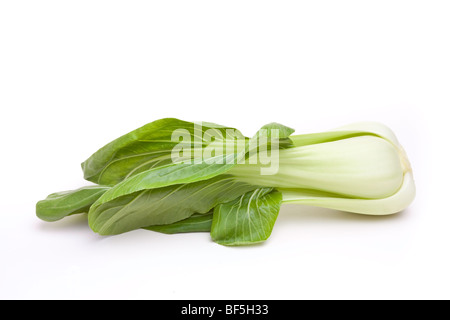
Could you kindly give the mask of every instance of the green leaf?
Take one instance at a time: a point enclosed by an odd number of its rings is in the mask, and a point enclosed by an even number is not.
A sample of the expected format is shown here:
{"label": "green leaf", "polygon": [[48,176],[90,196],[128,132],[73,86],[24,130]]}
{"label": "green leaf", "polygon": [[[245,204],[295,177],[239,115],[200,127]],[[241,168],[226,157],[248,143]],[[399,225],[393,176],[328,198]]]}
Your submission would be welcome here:
{"label": "green leaf", "polygon": [[93,231],[103,235],[117,234],[148,226],[170,224],[187,218],[196,213],[207,213],[218,204],[230,201],[235,198],[259,187],[250,184],[239,182],[229,175],[221,175],[210,179],[191,183],[175,185],[160,188],[148,189],[118,197],[113,200],[92,206],[89,215],[89,224]]}
{"label": "green leaf", "polygon": [[164,225],[159,225],[144,227],[144,229],[148,230],[155,231],[167,234],[185,233],[192,232],[210,232],[213,217],[213,213],[211,212],[206,214],[194,214],[190,217],[186,219],[170,224]]}
{"label": "green leaf", "polygon": [[264,147],[268,150],[271,150],[275,142],[276,142],[275,146],[280,149],[288,148],[294,146],[290,138],[291,134],[296,130],[278,123],[273,122],[265,125],[260,128],[254,136],[250,139],[248,143],[251,154],[251,150],[256,151]]}
{"label": "green leaf", "polygon": [[258,135],[265,131],[262,130],[267,130],[267,133],[264,134],[267,135],[270,139],[272,136],[272,130],[277,130],[278,132],[277,138],[284,139],[282,138],[287,138],[295,132],[295,129],[288,127],[278,123],[273,122],[265,125],[257,132],[257,136]]}
{"label": "green leaf", "polygon": [[[82,167],[85,179],[93,182],[99,184],[112,186],[128,178],[153,168],[167,165],[172,163],[171,155],[173,148],[181,143],[187,144],[188,146],[201,148],[213,141],[212,136],[218,136],[225,137],[230,130],[243,137],[241,133],[235,129],[205,122],[201,123],[188,122],[172,118],[167,118],[152,122],[125,135],[107,144],[82,163]],[[185,132],[190,141],[183,141],[174,140],[172,136],[176,132]],[[194,141],[197,143],[193,146]]]}
{"label": "green leaf", "polygon": [[49,221],[50,222],[59,220],[69,215],[80,213],[87,213],[91,205],[101,197],[101,195],[107,191],[110,187],[96,186],[88,186],[90,187],[85,187],[75,190],[60,192],[51,194],[44,200],[38,202],[36,206],[36,213],[39,218],[45,221]]}
{"label": "green leaf", "polygon": [[213,217],[211,232],[212,239],[219,244],[231,246],[246,245],[262,242],[269,238],[278,215],[281,205],[282,197],[281,193],[271,188],[260,188],[245,194],[229,202],[221,204],[215,207]]}

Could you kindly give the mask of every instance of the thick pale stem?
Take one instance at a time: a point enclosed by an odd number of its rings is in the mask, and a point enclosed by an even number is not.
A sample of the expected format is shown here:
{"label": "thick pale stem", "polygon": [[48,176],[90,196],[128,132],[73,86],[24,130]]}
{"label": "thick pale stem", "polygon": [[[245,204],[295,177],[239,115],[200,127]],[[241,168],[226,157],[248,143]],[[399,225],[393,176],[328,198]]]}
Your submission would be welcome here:
{"label": "thick pale stem", "polygon": [[399,153],[397,148],[388,141],[377,136],[369,135],[349,138],[336,141],[315,144],[280,150],[279,169],[275,175],[260,175],[261,165],[238,165],[229,172],[234,175],[240,180],[251,183],[280,188],[291,189],[308,189],[338,194],[356,198],[376,199],[388,197],[396,193],[402,185],[405,165],[405,161]]}

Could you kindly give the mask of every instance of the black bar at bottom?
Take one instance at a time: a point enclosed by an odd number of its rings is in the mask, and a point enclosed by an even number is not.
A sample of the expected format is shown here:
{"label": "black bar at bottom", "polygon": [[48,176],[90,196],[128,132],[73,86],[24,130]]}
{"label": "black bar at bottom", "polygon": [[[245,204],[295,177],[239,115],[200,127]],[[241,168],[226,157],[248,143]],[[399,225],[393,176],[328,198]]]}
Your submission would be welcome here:
{"label": "black bar at bottom", "polygon": [[244,301],[222,300],[193,300],[189,301],[183,300],[176,300],[172,301],[147,301],[151,306],[153,310],[161,311],[162,314],[178,319],[234,319],[238,318],[245,319],[273,319],[298,313],[298,301],[274,300],[248,300]]}

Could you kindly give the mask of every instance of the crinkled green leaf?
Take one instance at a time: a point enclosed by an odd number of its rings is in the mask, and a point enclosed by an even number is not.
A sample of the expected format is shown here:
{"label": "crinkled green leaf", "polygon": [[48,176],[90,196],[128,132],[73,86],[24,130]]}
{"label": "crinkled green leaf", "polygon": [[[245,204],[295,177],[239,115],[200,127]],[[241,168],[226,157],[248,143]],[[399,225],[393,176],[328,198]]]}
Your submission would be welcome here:
{"label": "crinkled green leaf", "polygon": [[201,130],[195,130],[195,128],[200,128],[193,123],[172,118],[167,118],[152,122],[125,135],[107,144],[96,152],[82,164],[85,179],[99,184],[108,185],[114,185],[128,178],[153,168],[159,167],[172,163],[171,154],[174,147],[181,142],[172,140],[172,135],[175,130],[184,130],[189,133],[193,141],[195,136],[201,133],[201,137],[195,137],[203,146],[210,142],[211,135],[215,134],[226,137],[227,130],[233,130],[239,135],[243,137],[241,133],[235,129],[205,122],[201,123]]}
{"label": "crinkled green leaf", "polygon": [[271,188],[259,188],[243,195],[229,202],[221,204],[215,207],[213,217],[211,232],[212,239],[219,244],[233,246],[252,244],[262,242],[269,238],[278,215],[280,208],[283,194]]}
{"label": "crinkled green leaf", "polygon": [[152,189],[148,189],[118,197],[113,200],[91,207],[89,214],[89,225],[94,231],[104,235],[117,234],[148,226],[170,224],[187,218],[196,213],[207,213],[218,204],[229,201],[258,187],[248,184],[235,181],[233,177],[226,175],[222,175],[207,180]]}
{"label": "crinkled green leaf", "polygon": [[80,213],[87,213],[91,205],[101,197],[110,187],[96,186],[90,186],[88,187],[84,187],[76,190],[66,191],[51,194],[44,200],[38,202],[36,206],[36,214],[40,219],[51,222],[59,220],[69,215]]}

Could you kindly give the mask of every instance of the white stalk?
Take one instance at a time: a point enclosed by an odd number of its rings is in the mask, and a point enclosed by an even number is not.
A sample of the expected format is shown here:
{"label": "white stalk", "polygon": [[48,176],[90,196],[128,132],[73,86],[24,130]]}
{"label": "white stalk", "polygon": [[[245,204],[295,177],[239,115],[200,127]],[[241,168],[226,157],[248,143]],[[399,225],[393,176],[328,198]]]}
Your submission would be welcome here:
{"label": "white stalk", "polygon": [[412,201],[415,195],[415,187],[410,164],[404,151],[391,130],[382,124],[374,123],[357,123],[332,131],[321,133],[293,136],[292,140],[296,147],[288,149],[280,150],[279,169],[277,174],[269,176],[259,175],[261,165],[237,165],[230,173],[234,175],[240,180],[259,185],[275,187],[283,192],[283,201],[287,203],[298,203],[366,214],[382,215],[396,213],[407,207]]}

